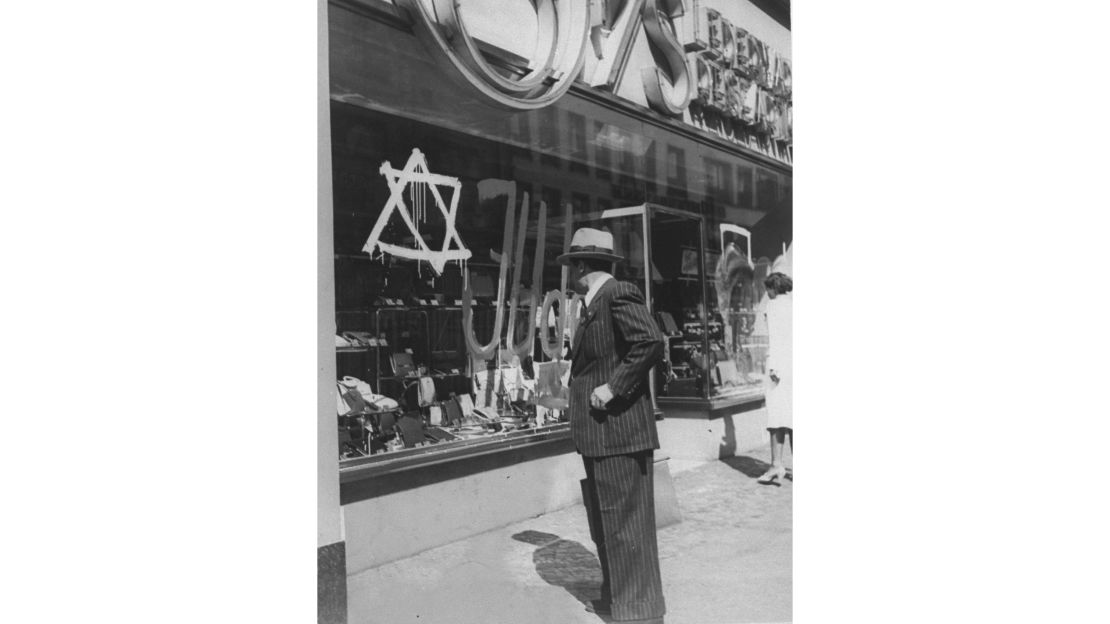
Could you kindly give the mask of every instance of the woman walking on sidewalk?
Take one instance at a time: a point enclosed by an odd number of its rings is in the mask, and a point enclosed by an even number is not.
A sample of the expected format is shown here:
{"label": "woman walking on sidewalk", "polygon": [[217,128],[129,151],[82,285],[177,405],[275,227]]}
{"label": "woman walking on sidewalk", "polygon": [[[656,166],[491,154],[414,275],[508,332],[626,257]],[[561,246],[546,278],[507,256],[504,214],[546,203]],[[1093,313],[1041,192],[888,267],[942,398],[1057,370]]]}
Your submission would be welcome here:
{"label": "woman walking on sidewalk", "polygon": [[783,463],[784,440],[789,435],[791,452],[793,458],[792,401],[792,298],[789,294],[793,287],[787,255],[783,254],[774,262],[770,275],[763,281],[769,298],[765,311],[769,338],[768,371],[770,384],[766,392],[766,404],[768,415],[767,428],[770,432],[772,467],[757,480],[761,483],[769,483],[786,478],[787,470]]}

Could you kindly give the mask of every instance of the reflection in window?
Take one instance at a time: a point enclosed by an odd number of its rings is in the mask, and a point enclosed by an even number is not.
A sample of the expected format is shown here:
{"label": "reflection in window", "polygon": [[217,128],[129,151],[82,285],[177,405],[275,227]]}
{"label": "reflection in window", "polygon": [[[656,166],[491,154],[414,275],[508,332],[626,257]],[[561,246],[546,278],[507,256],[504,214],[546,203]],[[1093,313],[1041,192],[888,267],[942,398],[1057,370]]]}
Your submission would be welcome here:
{"label": "reflection in window", "polygon": [[558,110],[552,106],[541,108],[542,121],[540,130],[541,138],[541,163],[554,167],[560,167],[560,160],[557,155],[559,150],[559,137]]}
{"label": "reflection in window", "polygon": [[652,140],[648,142],[642,158],[642,165],[644,173],[644,186],[647,196],[645,200],[649,201],[653,199],[657,189],[657,184],[656,179],[657,175],[656,150],[656,141]]}
{"label": "reflection in window", "polygon": [[519,181],[516,183],[517,195],[516,200],[518,204],[522,201],[525,193],[527,193],[531,203],[535,201],[532,184],[528,182],[523,182]]}
{"label": "reflection in window", "polygon": [[586,214],[590,209],[590,199],[588,195],[581,193],[572,193],[571,198],[574,214]]}
{"label": "reflection in window", "polygon": [[596,175],[598,179],[608,180],[611,179],[611,153],[606,139],[605,126],[603,123],[594,121],[594,123]]}
{"label": "reflection in window", "polygon": [[574,113],[568,113],[568,119],[570,146],[570,170],[575,172],[588,173],[588,161],[586,128],[585,119],[582,115]]}
{"label": "reflection in window", "polygon": [[737,167],[737,202],[740,207],[749,209],[754,207],[754,169],[749,165],[741,163]]}
{"label": "reflection in window", "polygon": [[556,216],[562,214],[562,197],[561,192],[557,189],[544,186],[542,193],[542,199],[546,203],[549,217]]}
{"label": "reflection in window", "polygon": [[733,197],[731,167],[728,163],[710,158],[705,158],[705,165],[707,181],[707,189],[706,196],[707,200],[712,201],[715,205],[722,206],[730,204]]}
{"label": "reflection in window", "polygon": [[683,198],[687,197],[686,180],[685,150],[672,146],[667,146],[667,185],[668,183],[667,195],[671,197]]}
{"label": "reflection in window", "polygon": [[513,128],[513,138],[520,144],[526,147],[531,147],[530,114],[521,114],[513,117],[512,130]]}
{"label": "reflection in window", "polygon": [[775,176],[769,172],[761,169],[758,173],[757,179],[756,196],[759,209],[767,211],[774,210],[778,204],[778,187]]}
{"label": "reflection in window", "polygon": [[629,134],[623,132],[619,134],[621,140],[618,160],[619,166],[619,172],[615,192],[616,198],[624,204],[632,204],[643,203],[643,194],[636,183],[635,170],[636,160],[635,143]]}
{"label": "reflection in window", "polygon": [[[583,213],[582,217],[594,218],[598,218],[605,211],[613,208],[613,203],[610,199],[598,197],[597,202],[597,209],[596,213]],[[576,227],[594,227],[587,224],[576,224]]]}

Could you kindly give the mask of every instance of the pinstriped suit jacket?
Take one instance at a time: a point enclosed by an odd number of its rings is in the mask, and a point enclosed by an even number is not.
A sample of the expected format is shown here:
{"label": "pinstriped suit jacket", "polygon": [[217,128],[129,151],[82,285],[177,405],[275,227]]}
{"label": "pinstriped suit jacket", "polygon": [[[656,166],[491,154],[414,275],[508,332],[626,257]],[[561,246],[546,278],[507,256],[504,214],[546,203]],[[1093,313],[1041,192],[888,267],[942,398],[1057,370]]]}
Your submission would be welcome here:
{"label": "pinstriped suit jacket", "polygon": [[[650,369],[662,360],[664,345],[662,335],[650,315],[640,291],[632,284],[611,279],[602,286],[581,318],[571,350],[570,402],[569,407],[572,436],[580,454],[591,457],[613,455],[660,448],[649,390],[648,378]],[[615,397],[604,410],[591,409],[589,398],[595,388],[607,382]]]}

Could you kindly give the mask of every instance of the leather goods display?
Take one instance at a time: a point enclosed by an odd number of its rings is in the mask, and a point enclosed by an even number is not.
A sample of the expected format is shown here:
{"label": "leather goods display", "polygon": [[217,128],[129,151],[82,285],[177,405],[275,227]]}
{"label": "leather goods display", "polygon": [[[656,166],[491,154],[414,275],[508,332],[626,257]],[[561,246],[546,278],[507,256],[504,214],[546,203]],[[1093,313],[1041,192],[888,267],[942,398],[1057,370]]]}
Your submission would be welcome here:
{"label": "leather goods display", "polygon": [[429,407],[429,424],[434,425],[439,425],[444,424],[444,411],[442,407],[437,405],[433,405]]}
{"label": "leather goods display", "polygon": [[377,346],[378,342],[375,336],[369,332],[361,331],[344,331],[343,335],[351,344],[353,346]]}
{"label": "leather goods display", "polygon": [[496,406],[498,395],[498,388],[500,384],[500,371],[497,369],[484,369],[475,373],[473,378],[475,402],[475,407],[485,407],[491,405]]}
{"label": "leather goods display", "polygon": [[726,361],[730,359],[728,354],[723,347],[716,345],[710,345],[711,360],[713,363]]}
{"label": "leather goods display", "polygon": [[444,413],[444,420],[446,424],[451,425],[463,421],[463,416],[462,409],[456,397],[443,403]]}
{"label": "leather goods display", "polygon": [[457,397],[457,399],[460,409],[463,418],[468,418],[473,414],[474,408],[474,404],[470,394],[462,394]]}
{"label": "leather goods display", "polygon": [[344,391],[354,391],[360,396],[363,402],[363,411],[381,411],[393,409],[397,409],[398,405],[396,401],[386,396],[375,393],[369,384],[354,377],[346,376],[339,383],[341,396]]}
{"label": "leather goods display", "polygon": [[533,398],[535,387],[534,381],[526,378],[520,366],[518,365],[484,370],[475,375],[474,379],[476,406],[481,407],[497,407],[497,399],[502,397],[511,402],[527,402]]}
{"label": "leather goods display", "polygon": [[337,387],[338,393],[337,410],[338,416],[344,416],[364,413],[368,411],[367,405],[362,396],[357,389],[346,386],[338,382]]}
{"label": "leather goods display", "polygon": [[660,311],[656,313],[657,319],[664,334],[671,336],[677,336],[682,335],[683,332],[678,328],[673,316],[669,313],[664,311]]}
{"label": "leather goods display", "polygon": [[718,363],[716,368],[719,385],[726,386],[735,386],[742,384],[742,379],[739,371],[735,363],[730,360],[723,360]]}
{"label": "leather goods display", "polygon": [[393,432],[396,424],[396,417],[394,412],[387,412],[379,415],[379,426],[383,434],[388,434]]}
{"label": "leather goods display", "polygon": [[403,352],[398,352],[391,355],[391,364],[395,376],[401,378],[414,376],[416,372],[413,361],[412,354]]}
{"label": "leather goods display", "polygon": [[418,404],[423,407],[434,403],[436,399],[436,391],[433,378],[429,377],[420,377],[418,381]]}
{"label": "leather goods display", "polygon": [[685,322],[683,329],[683,334],[685,339],[691,341],[699,341],[705,332],[703,325],[699,322]]}
{"label": "leather goods display", "polygon": [[569,371],[570,362],[559,360],[534,364],[536,375],[536,403],[550,409],[566,409],[569,405],[569,390],[564,383],[564,378]]}
{"label": "leather goods display", "polygon": [[472,417],[482,420],[489,421],[495,421],[501,419],[496,409],[487,407],[476,407],[472,413]]}
{"label": "leather goods display", "polygon": [[668,392],[670,396],[682,397],[691,396],[700,396],[700,391],[699,384],[697,379],[693,377],[677,378],[668,382]]}
{"label": "leather goods display", "polygon": [[429,427],[424,432],[426,437],[436,442],[442,442],[460,439],[457,436],[439,427]]}
{"label": "leather goods display", "polygon": [[397,426],[400,430],[400,434],[405,447],[410,448],[424,442],[424,436],[423,423],[419,415],[410,413],[405,415],[397,421]]}

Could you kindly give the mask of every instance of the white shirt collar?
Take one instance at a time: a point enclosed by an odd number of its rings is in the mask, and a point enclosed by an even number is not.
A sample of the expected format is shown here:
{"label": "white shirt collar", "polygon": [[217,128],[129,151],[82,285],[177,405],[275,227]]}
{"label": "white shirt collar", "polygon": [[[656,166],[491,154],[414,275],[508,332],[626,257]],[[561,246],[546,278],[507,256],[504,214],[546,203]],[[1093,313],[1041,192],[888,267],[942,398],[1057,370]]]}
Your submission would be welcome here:
{"label": "white shirt collar", "polygon": [[599,275],[590,286],[585,296],[584,301],[586,308],[590,305],[597,293],[604,284],[611,279],[613,279],[612,275],[604,272],[598,271]]}

